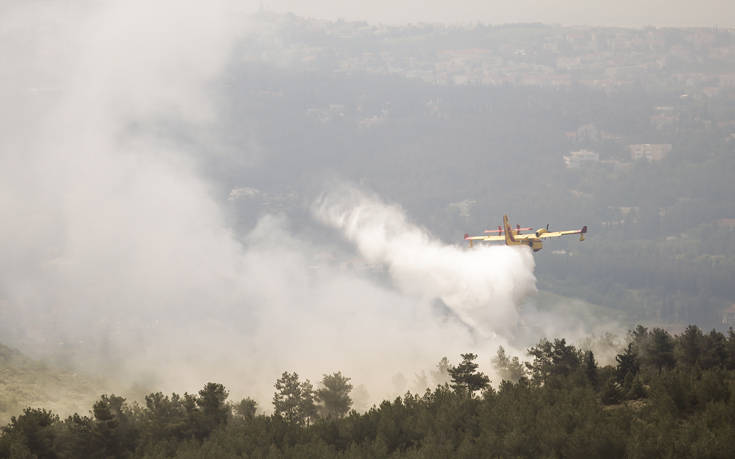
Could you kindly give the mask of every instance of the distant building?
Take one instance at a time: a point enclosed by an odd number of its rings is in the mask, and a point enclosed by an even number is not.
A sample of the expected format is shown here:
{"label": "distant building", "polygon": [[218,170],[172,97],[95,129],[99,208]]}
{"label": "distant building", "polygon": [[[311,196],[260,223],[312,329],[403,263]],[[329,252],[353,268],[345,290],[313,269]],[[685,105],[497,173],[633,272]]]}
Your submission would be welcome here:
{"label": "distant building", "polygon": [[631,158],[633,161],[644,159],[650,162],[655,162],[660,161],[665,158],[672,149],[672,144],[632,144],[627,146],[631,154]]}
{"label": "distant building", "polygon": [[579,168],[587,164],[595,163],[599,162],[599,154],[595,152],[587,150],[581,150],[577,151],[569,152],[569,155],[564,155],[563,159],[567,168]]}

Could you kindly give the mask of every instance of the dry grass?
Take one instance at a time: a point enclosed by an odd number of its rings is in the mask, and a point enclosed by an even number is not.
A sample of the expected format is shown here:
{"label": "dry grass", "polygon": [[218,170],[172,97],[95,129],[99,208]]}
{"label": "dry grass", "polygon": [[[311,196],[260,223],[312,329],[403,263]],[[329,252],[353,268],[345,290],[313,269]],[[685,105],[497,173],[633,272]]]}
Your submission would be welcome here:
{"label": "dry grass", "polygon": [[0,426],[7,424],[11,417],[20,414],[25,407],[40,407],[49,409],[62,416],[77,412],[86,414],[95,400],[104,390],[101,382],[65,369],[54,368],[25,356],[17,350],[0,344]]}

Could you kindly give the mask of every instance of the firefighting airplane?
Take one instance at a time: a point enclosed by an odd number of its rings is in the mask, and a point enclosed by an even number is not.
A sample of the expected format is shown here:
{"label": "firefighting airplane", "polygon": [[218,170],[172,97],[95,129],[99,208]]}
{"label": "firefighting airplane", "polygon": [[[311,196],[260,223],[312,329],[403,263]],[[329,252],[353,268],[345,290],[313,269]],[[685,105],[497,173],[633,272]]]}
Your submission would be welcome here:
{"label": "firefighting airplane", "polygon": [[509,223],[507,214],[503,218],[504,229],[499,226],[497,230],[486,230],[485,233],[498,233],[498,235],[472,236],[465,234],[464,239],[469,242],[471,248],[474,241],[497,242],[504,241],[506,245],[510,246],[519,245],[524,245],[529,246],[535,253],[543,248],[543,239],[575,234],[580,234],[580,241],[584,241],[588,226],[584,226],[578,230],[558,231],[550,232],[547,225],[545,229],[543,228],[537,230],[533,233],[522,234],[522,231],[532,231],[532,228],[522,228],[517,224],[516,229],[512,229]]}

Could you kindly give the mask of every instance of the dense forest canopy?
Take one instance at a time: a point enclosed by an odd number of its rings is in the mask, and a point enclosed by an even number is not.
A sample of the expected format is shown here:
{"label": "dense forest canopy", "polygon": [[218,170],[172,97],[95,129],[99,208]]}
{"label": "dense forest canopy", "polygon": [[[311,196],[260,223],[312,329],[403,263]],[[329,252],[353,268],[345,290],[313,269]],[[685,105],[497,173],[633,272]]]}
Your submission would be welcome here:
{"label": "dense forest canopy", "polygon": [[454,366],[444,358],[437,366],[437,372],[448,376],[451,382],[382,402],[361,413],[350,409],[351,380],[339,372],[324,375],[317,387],[287,370],[274,384],[273,406],[265,412],[251,398],[231,402],[223,384],[207,383],[197,394],[148,394],[142,404],[114,395],[102,395],[87,415],[75,414],[63,419],[45,408],[28,408],[2,428],[0,436],[0,457],[62,458],[67,457],[407,457],[730,457],[735,446],[735,331],[705,333],[694,325],[675,337],[662,329],[639,326],[629,332],[627,344],[617,354],[614,365],[599,366],[593,353],[565,343],[565,339],[543,340],[529,349],[522,364],[518,357],[510,358],[501,346],[492,362],[502,379],[491,386],[488,377],[477,369],[477,354],[465,353]]}

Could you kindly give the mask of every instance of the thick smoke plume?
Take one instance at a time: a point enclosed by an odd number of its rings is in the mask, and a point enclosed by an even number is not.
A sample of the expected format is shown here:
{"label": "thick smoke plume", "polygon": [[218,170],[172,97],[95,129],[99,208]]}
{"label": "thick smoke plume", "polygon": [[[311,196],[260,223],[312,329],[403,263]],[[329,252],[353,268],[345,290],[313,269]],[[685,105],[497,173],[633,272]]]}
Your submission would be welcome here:
{"label": "thick smoke plume", "polygon": [[518,322],[518,305],[523,298],[535,290],[534,263],[530,250],[503,246],[481,247],[471,250],[444,244],[430,236],[428,232],[408,222],[406,216],[397,206],[384,204],[377,196],[370,196],[350,186],[342,185],[323,195],[317,206],[317,214],[324,222],[341,230],[348,239],[356,244],[361,255],[371,263],[380,263],[387,267],[396,287],[403,293],[428,301],[439,298],[482,338],[509,337]]}
{"label": "thick smoke plume", "polygon": [[[17,2],[6,6],[0,24],[8,39],[0,42],[7,69],[1,90],[0,202],[0,340],[35,355],[79,367],[110,380],[110,390],[195,390],[208,380],[224,382],[238,395],[253,395],[267,407],[274,380],[286,369],[314,379],[338,369],[367,387],[374,401],[410,388],[415,375],[428,370],[442,357],[476,349],[487,356],[500,344],[508,345],[518,321],[518,301],[534,289],[533,261],[529,252],[501,247],[468,251],[441,243],[408,220],[400,208],[343,184],[330,189],[313,205],[318,220],[342,232],[358,249],[357,257],[341,249],[307,240],[293,232],[287,215],[264,216],[249,234],[239,239],[228,225],[221,205],[197,167],[197,143],[187,143],[161,126],[182,125],[193,135],[216,121],[208,83],[220,74],[241,31],[249,27],[222,2],[181,1],[76,3],[69,7],[46,2]],[[380,265],[388,272],[389,282],[359,268],[360,264]]]}

